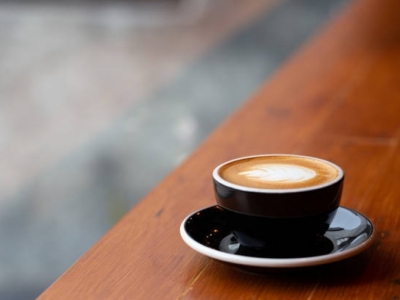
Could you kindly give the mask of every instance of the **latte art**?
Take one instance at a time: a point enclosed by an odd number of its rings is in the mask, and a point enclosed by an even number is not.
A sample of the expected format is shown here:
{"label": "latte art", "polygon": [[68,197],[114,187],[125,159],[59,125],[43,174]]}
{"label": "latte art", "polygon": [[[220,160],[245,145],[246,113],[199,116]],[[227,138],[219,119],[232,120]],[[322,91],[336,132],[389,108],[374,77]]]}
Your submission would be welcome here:
{"label": "latte art", "polygon": [[294,183],[309,180],[316,176],[316,172],[314,170],[304,167],[295,165],[279,164],[270,164],[266,165],[259,165],[252,169],[247,171],[239,172],[239,175],[243,175],[250,179],[262,182],[287,182]]}
{"label": "latte art", "polygon": [[328,162],[310,157],[283,155],[273,155],[269,156],[258,156],[245,158],[229,162],[221,166],[218,171],[219,176],[223,179],[234,184],[246,187],[266,189],[294,189],[311,187],[325,184],[338,178],[339,174],[338,168]]}

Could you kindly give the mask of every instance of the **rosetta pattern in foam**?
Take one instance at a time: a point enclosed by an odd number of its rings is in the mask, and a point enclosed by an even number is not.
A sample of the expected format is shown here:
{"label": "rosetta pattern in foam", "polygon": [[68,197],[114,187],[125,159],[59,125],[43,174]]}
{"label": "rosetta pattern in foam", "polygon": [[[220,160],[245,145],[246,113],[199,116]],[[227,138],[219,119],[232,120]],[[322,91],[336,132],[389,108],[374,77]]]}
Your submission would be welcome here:
{"label": "rosetta pattern in foam", "polygon": [[251,169],[246,171],[240,172],[239,175],[245,176],[250,180],[261,182],[276,182],[274,183],[282,182],[293,183],[306,181],[313,178],[317,175],[315,171],[311,169],[301,166],[296,165],[280,164],[264,164],[262,165],[258,165]]}

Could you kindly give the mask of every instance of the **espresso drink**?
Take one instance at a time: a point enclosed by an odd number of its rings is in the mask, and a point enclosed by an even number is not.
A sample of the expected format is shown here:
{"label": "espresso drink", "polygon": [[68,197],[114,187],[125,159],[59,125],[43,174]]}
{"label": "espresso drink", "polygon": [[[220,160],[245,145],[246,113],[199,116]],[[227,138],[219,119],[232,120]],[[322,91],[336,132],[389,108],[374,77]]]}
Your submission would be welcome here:
{"label": "espresso drink", "polygon": [[221,167],[218,173],[220,177],[229,182],[242,186],[254,188],[271,189],[295,189],[311,187],[321,185],[332,181],[339,176],[339,171],[334,165],[322,160],[307,157],[297,156],[274,155],[270,156],[264,156],[244,158],[240,160],[233,161]]}

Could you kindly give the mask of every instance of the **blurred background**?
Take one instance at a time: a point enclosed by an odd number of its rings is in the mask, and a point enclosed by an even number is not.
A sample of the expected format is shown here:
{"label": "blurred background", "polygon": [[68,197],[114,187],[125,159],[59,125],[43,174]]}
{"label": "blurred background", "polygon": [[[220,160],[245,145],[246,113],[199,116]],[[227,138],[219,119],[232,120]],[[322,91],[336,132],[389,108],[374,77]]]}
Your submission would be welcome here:
{"label": "blurred background", "polygon": [[192,152],[215,127],[249,97],[260,84],[330,18],[349,1],[341,0],[209,0],[88,1],[0,1],[0,299],[34,299],[59,276],[165,176]]}

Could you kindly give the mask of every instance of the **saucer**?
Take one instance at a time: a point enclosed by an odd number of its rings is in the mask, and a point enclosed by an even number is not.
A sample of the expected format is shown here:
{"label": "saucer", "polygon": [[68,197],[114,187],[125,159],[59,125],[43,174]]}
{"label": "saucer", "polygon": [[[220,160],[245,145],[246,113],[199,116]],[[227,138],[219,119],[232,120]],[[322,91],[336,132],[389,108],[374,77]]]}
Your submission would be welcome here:
{"label": "saucer", "polygon": [[374,233],[374,227],[371,221],[361,214],[353,210],[343,207],[339,207],[328,231],[314,243],[310,246],[314,249],[308,254],[301,253],[296,257],[278,257],[268,256],[268,253],[250,250],[245,247],[241,246],[232,233],[223,210],[218,206],[213,206],[199,210],[189,215],[182,223],[180,227],[180,234],[186,244],[194,250],[204,255],[214,259],[241,267],[272,268],[294,268],[315,266],[339,261],[356,255],[368,248],[372,244]]}

